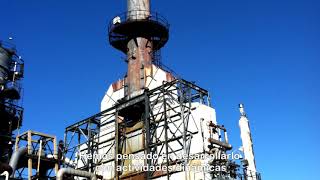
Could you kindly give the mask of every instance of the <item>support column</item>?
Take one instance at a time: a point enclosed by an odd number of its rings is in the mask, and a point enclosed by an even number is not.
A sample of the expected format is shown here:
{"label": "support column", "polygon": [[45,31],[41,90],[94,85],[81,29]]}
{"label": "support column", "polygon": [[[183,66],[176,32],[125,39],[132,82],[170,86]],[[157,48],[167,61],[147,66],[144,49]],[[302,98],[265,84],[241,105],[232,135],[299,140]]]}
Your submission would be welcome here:
{"label": "support column", "polygon": [[[27,134],[28,142],[28,155],[31,155],[32,153],[32,136],[31,131],[29,131],[27,132],[28,136]],[[29,156],[28,163],[28,180],[32,180],[32,160],[31,156]]]}

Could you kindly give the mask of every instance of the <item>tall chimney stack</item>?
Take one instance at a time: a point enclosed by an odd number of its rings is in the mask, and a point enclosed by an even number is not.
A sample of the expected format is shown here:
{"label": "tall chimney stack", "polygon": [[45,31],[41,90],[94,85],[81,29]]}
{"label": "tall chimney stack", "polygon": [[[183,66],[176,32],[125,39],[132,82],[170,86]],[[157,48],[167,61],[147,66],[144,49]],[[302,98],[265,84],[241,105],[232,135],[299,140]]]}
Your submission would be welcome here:
{"label": "tall chimney stack", "polygon": [[[127,45],[128,50],[127,55],[128,66],[127,79],[127,94],[130,98],[141,94],[143,89],[146,87],[145,82],[146,84],[145,69],[151,69],[152,63],[152,41],[150,41],[144,37],[132,37],[129,41]],[[128,0],[128,20],[146,20],[150,15],[150,4],[149,0]]]}
{"label": "tall chimney stack", "polygon": [[152,72],[153,54],[167,43],[169,35],[169,25],[164,17],[150,11],[150,0],[127,0],[127,13],[115,17],[109,27],[109,41],[112,46],[121,51],[127,55],[128,70],[125,80],[125,96],[129,99],[138,95],[142,94],[143,90],[147,87],[147,78],[152,78],[153,73]]}
{"label": "tall chimney stack", "polygon": [[244,110],[244,106],[243,104],[239,104],[240,117],[239,124],[240,129],[241,133],[242,146],[242,150],[243,150],[246,169],[246,173],[248,177],[248,180],[255,180],[257,179],[256,174],[256,167],[254,153],[253,148],[253,144],[250,129],[249,122],[247,118],[246,114]]}

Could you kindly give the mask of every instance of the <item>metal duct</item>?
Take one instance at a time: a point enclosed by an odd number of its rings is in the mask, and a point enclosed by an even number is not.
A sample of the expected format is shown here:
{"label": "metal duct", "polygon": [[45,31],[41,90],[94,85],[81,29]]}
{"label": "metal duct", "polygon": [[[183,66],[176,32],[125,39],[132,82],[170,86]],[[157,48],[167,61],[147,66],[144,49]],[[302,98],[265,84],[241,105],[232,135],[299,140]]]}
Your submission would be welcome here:
{"label": "metal duct", "polygon": [[63,176],[66,174],[73,175],[77,176],[90,178],[92,180],[97,180],[97,178],[95,174],[88,172],[74,169],[68,168],[61,168],[58,172],[56,176],[56,180],[63,180]]}
{"label": "metal duct", "polygon": [[212,138],[209,138],[208,140],[210,143],[218,145],[226,149],[227,150],[231,150],[232,148],[232,146],[230,144],[223,142],[220,141]]}
{"label": "metal duct", "polygon": [[27,153],[27,147],[22,147],[24,148],[21,148],[14,152],[10,160],[9,165],[10,165],[12,169],[12,173],[10,177],[14,177],[14,173],[16,169],[20,158]]}

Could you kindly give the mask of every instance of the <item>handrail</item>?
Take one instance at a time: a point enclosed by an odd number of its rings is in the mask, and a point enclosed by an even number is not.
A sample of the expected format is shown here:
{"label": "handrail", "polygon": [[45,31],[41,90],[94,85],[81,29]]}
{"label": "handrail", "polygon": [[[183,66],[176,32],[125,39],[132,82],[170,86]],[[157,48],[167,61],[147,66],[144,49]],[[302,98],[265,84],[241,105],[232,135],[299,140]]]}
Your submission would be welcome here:
{"label": "handrail", "polygon": [[[123,13],[119,14],[112,19],[109,24],[108,29],[109,32],[116,26],[120,23],[120,24],[124,22],[130,22],[147,20],[157,22],[164,26],[168,29],[170,25],[169,24],[168,22],[163,16],[156,12],[141,10],[135,10],[133,11],[127,11]],[[114,22],[114,19],[118,17],[117,22]],[[146,18],[141,18],[141,17],[145,17]]]}

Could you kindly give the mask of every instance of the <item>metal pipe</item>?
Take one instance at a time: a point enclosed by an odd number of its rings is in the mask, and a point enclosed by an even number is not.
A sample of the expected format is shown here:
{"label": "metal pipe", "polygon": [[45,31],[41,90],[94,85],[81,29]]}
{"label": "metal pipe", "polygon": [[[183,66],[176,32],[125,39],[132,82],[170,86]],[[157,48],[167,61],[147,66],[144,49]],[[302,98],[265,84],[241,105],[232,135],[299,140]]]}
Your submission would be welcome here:
{"label": "metal pipe", "polygon": [[42,146],[42,140],[40,140],[40,146],[39,144],[40,148],[39,146],[38,160],[37,169],[37,173],[39,173],[40,169],[40,161],[41,163],[40,159],[41,161]]}
{"label": "metal pipe", "polygon": [[229,144],[227,143],[229,143],[228,138],[227,131],[225,129],[224,133],[225,143]]}
{"label": "metal pipe", "polygon": [[[67,157],[63,157],[60,159],[58,160],[62,160],[64,163],[65,164],[68,166],[75,167],[76,166],[75,163],[76,162],[74,162],[68,158]],[[49,154],[45,157],[52,159],[55,159],[55,156],[53,154]]]}
{"label": "metal pipe", "polygon": [[1,176],[5,176],[5,180],[9,180],[9,172],[8,171],[4,171],[1,175]]}
{"label": "metal pipe", "polygon": [[213,139],[214,138],[209,138],[208,140],[209,142],[220,146],[226,149],[227,150],[231,150],[232,148],[232,146],[231,145],[226,143],[219,140]]}
{"label": "metal pipe", "polygon": [[68,168],[62,168],[57,172],[56,179],[57,180],[63,180],[63,176],[66,174],[73,175],[77,176],[90,178],[92,180],[97,180],[97,178],[95,174],[88,172],[74,169]]}
{"label": "metal pipe", "polygon": [[27,147],[22,147],[24,148],[21,148],[14,152],[10,160],[9,165],[10,165],[12,169],[12,173],[10,177],[14,178],[12,177],[14,177],[15,171],[17,167],[19,160],[23,155],[27,154]]}

